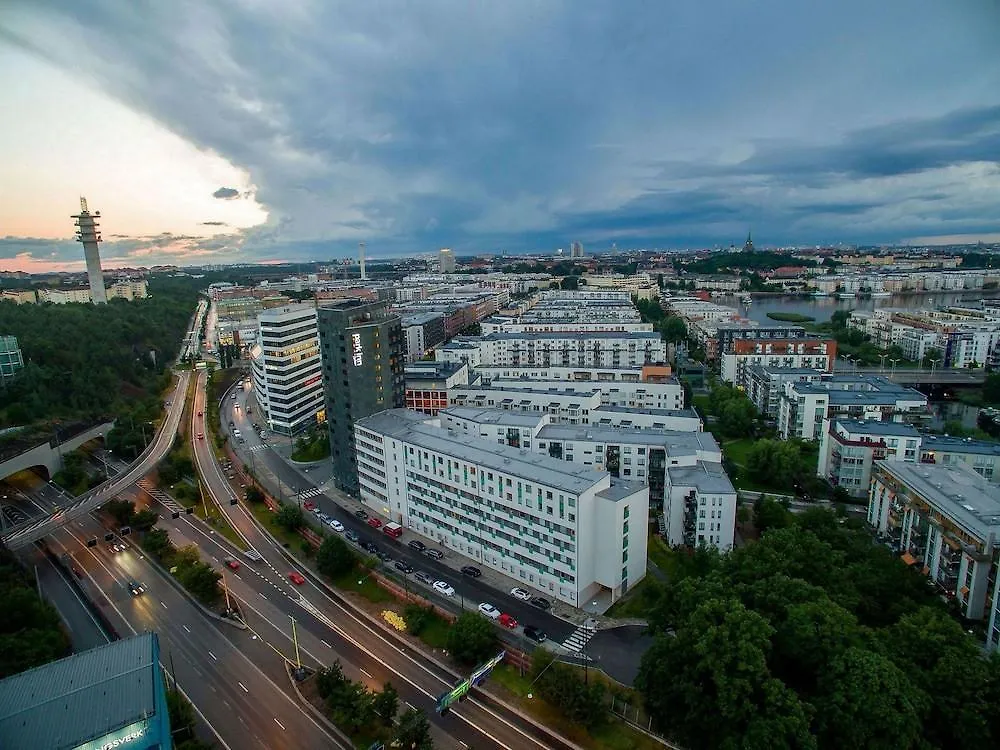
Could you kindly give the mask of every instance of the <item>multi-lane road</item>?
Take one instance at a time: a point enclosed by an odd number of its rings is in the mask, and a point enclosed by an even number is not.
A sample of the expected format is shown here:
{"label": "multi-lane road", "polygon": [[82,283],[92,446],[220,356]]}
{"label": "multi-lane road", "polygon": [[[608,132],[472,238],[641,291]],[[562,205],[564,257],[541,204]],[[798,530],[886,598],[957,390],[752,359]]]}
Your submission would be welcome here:
{"label": "multi-lane road", "polygon": [[[259,563],[242,562],[241,570],[248,570],[231,589],[258,611],[247,613],[252,626],[256,615],[279,632],[291,616],[297,618],[299,638],[313,656],[325,664],[338,657],[347,666],[348,674],[374,686],[390,680],[397,688],[403,700],[428,714],[438,747],[506,748],[512,750],[574,747],[484,693],[468,699],[442,718],[434,710],[436,697],[450,688],[460,676],[378,624],[371,621],[304,568],[296,568],[286,552],[262,531],[243,505],[229,506],[233,491],[214,458],[204,424],[205,392],[202,374],[196,393],[192,437],[201,431],[207,439],[191,439],[196,466],[214,500],[249,546],[265,558]],[[290,586],[287,575],[294,568],[305,575],[305,583],[299,587]],[[217,542],[223,546],[228,543],[216,537]]]}

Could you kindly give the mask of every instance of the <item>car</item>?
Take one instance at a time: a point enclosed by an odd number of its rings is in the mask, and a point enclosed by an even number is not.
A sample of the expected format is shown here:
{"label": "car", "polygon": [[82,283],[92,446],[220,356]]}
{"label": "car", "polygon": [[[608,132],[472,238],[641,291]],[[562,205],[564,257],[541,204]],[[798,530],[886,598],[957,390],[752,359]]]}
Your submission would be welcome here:
{"label": "car", "polygon": [[362,509],[358,509],[360,510],[355,511],[356,518],[357,517],[361,519],[365,519],[369,518],[367,512]]}
{"label": "car", "polygon": [[419,552],[423,552],[426,548],[426,545],[418,540],[411,540],[408,544],[409,547]]}
{"label": "car", "polygon": [[198,410],[197,415],[199,417],[203,416],[203,412]]}
{"label": "car", "polygon": [[433,588],[438,592],[448,597],[454,596],[455,590],[451,585],[444,581],[440,580],[436,580],[433,584]]}
{"label": "car", "polygon": [[516,587],[510,590],[510,595],[513,597],[521,601],[530,601],[531,595],[528,591],[520,587]]}
{"label": "car", "polygon": [[255,549],[250,549],[244,552],[244,556],[253,561],[258,562],[264,559]]}
{"label": "car", "polygon": [[399,570],[405,574],[409,574],[413,572],[413,568],[405,562],[401,561],[396,561],[394,567]]}
{"label": "car", "polygon": [[234,428],[235,426],[235,422],[230,420],[229,425],[230,428]]}
{"label": "car", "polygon": [[477,578],[482,575],[482,571],[478,568],[472,565],[468,565],[461,568],[462,574],[469,576],[473,578]]}
{"label": "car", "polygon": [[518,624],[516,619],[511,615],[506,613],[502,613],[499,619],[499,623],[504,627],[511,630],[516,629]]}
{"label": "car", "polygon": [[302,574],[296,571],[293,571],[288,574],[289,579],[295,584],[300,586],[305,583],[305,579]]}
{"label": "car", "polygon": [[327,523],[331,520],[329,516],[325,513],[317,509],[314,512],[317,518],[323,523]]}
{"label": "car", "polygon": [[424,549],[423,554],[433,559],[437,560],[441,560],[444,556],[442,552],[438,550],[434,549]]}
{"label": "car", "polygon": [[546,599],[542,597],[534,597],[530,599],[530,604],[538,608],[543,610],[547,610],[551,608],[551,603]]}
{"label": "car", "polygon": [[109,545],[108,544],[108,549],[109,553],[114,554],[118,552],[117,546],[113,544]]}
{"label": "car", "polygon": [[365,541],[361,543],[361,547],[370,553],[377,554],[379,550],[378,546],[373,543],[369,541]]}
{"label": "car", "polygon": [[310,501],[306,501],[302,506],[308,511],[317,511],[317,506],[314,502]]}
{"label": "car", "polygon": [[378,551],[374,553],[382,562],[387,563],[391,562],[392,558],[390,554],[384,551]]}
{"label": "car", "polygon": [[368,519],[367,524],[373,528],[378,529],[382,527],[382,521],[377,518],[373,517]]}
{"label": "car", "polygon": [[334,519],[330,519],[327,524],[335,531],[339,533],[344,533],[345,529],[344,525],[340,522]]}
{"label": "car", "polygon": [[547,636],[543,631],[532,625],[526,625],[524,628],[524,635],[531,640],[541,644],[547,640]]}
{"label": "car", "polygon": [[346,538],[350,541],[354,542],[358,542],[359,538],[358,534],[352,530],[348,530],[344,532]]}
{"label": "car", "polygon": [[128,549],[128,545],[123,542],[118,542],[116,546],[119,552],[123,552],[127,550]]}
{"label": "car", "polygon": [[496,607],[489,603],[483,602],[478,605],[478,611],[485,616],[492,620],[500,619],[501,613]]}
{"label": "car", "polygon": [[129,590],[132,596],[138,596],[144,593],[144,587],[138,582],[134,580],[128,580],[128,586]]}
{"label": "car", "polygon": [[198,432],[197,435],[197,439],[202,440],[204,439],[204,435],[202,432]]}
{"label": "car", "polygon": [[245,439],[241,437],[238,439],[238,443],[241,444],[241,445],[246,443]]}
{"label": "car", "polygon": [[234,571],[238,571],[240,568],[240,562],[232,558],[226,558],[224,561],[227,567]]}
{"label": "car", "polygon": [[422,583],[429,585],[433,585],[435,579],[430,574],[423,571],[416,571],[414,574],[414,578]]}

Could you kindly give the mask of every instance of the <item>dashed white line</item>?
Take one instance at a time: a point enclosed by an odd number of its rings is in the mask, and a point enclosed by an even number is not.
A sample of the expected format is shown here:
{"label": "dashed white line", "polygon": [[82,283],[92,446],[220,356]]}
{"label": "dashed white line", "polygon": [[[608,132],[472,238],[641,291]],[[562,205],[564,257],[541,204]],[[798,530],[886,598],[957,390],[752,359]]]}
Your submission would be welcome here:
{"label": "dashed white line", "polygon": [[332,647],[329,643],[322,639],[321,638],[321,643],[322,643],[329,648],[333,649],[332,648]]}
{"label": "dashed white line", "polygon": [[186,632],[190,634],[192,631],[186,625],[182,625],[182,626]]}
{"label": "dashed white line", "polygon": [[240,580],[242,580],[241,576],[239,574],[233,573],[232,575],[236,578]]}
{"label": "dashed white line", "polygon": [[416,708],[410,703],[408,701],[404,701],[405,705],[409,707],[412,710],[416,710]]}
{"label": "dashed white line", "polygon": [[167,605],[162,601],[160,601],[161,606],[165,609],[167,609]]}
{"label": "dashed white line", "polygon": [[218,661],[217,660],[217,657],[210,651],[208,651],[209,656],[214,660]]}
{"label": "dashed white line", "polygon": [[244,686],[242,682],[238,681],[238,684],[240,688],[244,690],[244,692],[249,693],[248,689]]}
{"label": "dashed white line", "polygon": [[285,730],[285,726],[275,717],[274,720],[277,725],[283,730]]}
{"label": "dashed white line", "polygon": [[261,597],[267,599],[266,595],[262,592],[258,592],[260,596]]}
{"label": "dashed white line", "polygon": [[359,671],[364,675],[370,679],[373,679],[373,676],[364,669],[359,667]]}

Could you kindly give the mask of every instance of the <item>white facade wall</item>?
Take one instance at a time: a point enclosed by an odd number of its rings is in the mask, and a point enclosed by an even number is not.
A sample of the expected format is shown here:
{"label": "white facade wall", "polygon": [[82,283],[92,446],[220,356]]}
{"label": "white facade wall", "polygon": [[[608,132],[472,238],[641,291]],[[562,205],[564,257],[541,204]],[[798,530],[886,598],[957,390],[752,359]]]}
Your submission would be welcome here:
{"label": "white facade wall", "polygon": [[644,382],[628,382],[596,383],[592,381],[574,381],[572,386],[565,381],[555,380],[550,381],[495,378],[490,381],[491,387],[499,389],[508,388],[524,389],[543,392],[568,388],[579,383],[578,387],[582,389],[597,388],[600,392],[600,403],[604,405],[627,407],[637,409],[679,410],[684,408],[684,397],[683,390],[679,382],[656,383]]}
{"label": "white facade wall", "polygon": [[593,383],[600,387],[609,382],[642,382],[642,368],[639,366],[627,368],[586,368],[553,366],[549,367],[478,366],[475,372],[481,376],[484,384],[488,386],[493,379],[546,380],[567,382]]}
{"label": "white facade wall", "polygon": [[[755,352],[743,354],[723,353],[719,355],[721,369],[720,376],[723,381],[735,385],[746,388],[746,373],[749,367],[756,365],[787,369],[806,368],[815,369],[828,372],[830,361],[828,354],[818,353],[774,353],[770,354]],[[811,340],[802,340],[807,346]]]}
{"label": "white facade wall", "polygon": [[[711,471],[721,473],[721,477],[702,486],[696,478],[678,476],[679,472],[668,469],[665,490],[664,515],[667,539],[670,545],[685,545],[694,547],[703,545],[715,547],[723,551],[732,549],[734,543],[737,501],[737,493],[720,467],[712,466]],[[683,474],[709,473],[708,465],[703,462],[695,467],[685,467]]]}
{"label": "white facade wall", "polygon": [[421,359],[426,348],[424,338],[424,329],[423,325],[412,325],[403,328],[406,342],[406,347],[405,362],[410,363],[415,362]]}

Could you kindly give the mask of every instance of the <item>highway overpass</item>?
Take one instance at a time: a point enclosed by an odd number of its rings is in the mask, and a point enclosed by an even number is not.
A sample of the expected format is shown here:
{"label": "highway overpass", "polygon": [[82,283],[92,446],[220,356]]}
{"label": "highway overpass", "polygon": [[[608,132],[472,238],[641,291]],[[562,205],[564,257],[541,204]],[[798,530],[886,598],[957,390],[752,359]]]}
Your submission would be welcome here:
{"label": "highway overpass", "polygon": [[974,369],[920,368],[893,368],[888,365],[884,367],[853,367],[849,364],[838,361],[835,370],[836,374],[859,374],[883,376],[893,382],[905,385],[933,384],[938,385],[972,386],[981,385],[985,380],[987,372],[981,368]]}

